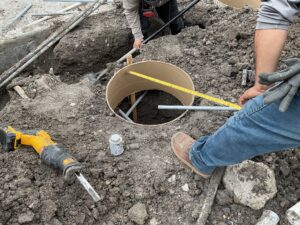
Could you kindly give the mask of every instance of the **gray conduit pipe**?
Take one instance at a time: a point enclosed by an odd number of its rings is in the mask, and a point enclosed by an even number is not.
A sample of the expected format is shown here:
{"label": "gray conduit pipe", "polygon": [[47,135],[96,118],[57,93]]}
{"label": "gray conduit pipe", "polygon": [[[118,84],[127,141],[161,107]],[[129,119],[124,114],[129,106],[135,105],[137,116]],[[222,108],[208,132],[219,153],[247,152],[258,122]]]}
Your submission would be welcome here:
{"label": "gray conduit pipe", "polygon": [[212,111],[237,111],[239,110],[230,107],[214,106],[189,106],[171,105],[158,105],[158,109],[173,110],[195,110]]}

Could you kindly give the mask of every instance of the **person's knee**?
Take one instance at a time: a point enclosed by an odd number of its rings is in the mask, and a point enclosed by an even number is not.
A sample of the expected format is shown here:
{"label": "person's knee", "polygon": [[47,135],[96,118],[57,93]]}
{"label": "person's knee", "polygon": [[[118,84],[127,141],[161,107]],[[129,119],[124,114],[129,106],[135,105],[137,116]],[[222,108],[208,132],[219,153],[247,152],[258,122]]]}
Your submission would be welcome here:
{"label": "person's knee", "polygon": [[291,24],[295,15],[300,12],[300,9],[294,4],[290,3],[286,0],[281,1],[273,0],[269,0],[263,2],[259,11],[258,16],[257,22],[256,29],[282,29],[287,30],[289,25]]}

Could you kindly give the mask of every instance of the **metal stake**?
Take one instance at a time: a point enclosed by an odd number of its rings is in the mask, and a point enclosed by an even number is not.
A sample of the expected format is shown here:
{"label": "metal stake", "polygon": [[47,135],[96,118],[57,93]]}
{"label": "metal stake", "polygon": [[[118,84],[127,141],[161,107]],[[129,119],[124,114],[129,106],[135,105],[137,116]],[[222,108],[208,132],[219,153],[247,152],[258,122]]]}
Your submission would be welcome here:
{"label": "metal stake", "polygon": [[[133,111],[133,113],[132,117],[134,122],[136,123],[138,118],[137,111],[136,107]],[[134,93],[130,95],[131,106],[132,104],[133,106],[136,101],[136,94]],[[133,59],[131,54],[128,54],[127,57],[127,65],[131,65],[133,63]]]}

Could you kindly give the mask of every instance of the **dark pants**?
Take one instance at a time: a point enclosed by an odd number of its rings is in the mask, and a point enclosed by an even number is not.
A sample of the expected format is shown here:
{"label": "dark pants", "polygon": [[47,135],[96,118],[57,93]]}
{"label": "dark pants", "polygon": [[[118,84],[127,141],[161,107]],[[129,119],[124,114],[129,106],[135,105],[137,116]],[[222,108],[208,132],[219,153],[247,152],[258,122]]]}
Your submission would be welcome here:
{"label": "dark pants", "polygon": [[[177,4],[177,0],[171,0],[168,2],[160,7],[156,7],[156,12],[157,10],[158,15],[162,20],[165,24],[166,23],[176,16],[179,12]],[[150,27],[150,23],[149,18],[143,16],[142,13],[142,7],[140,7],[140,18],[142,31],[145,39],[146,38],[148,37],[148,31]],[[182,18],[180,17],[170,24],[170,28],[172,36],[173,35],[178,34],[184,26]]]}

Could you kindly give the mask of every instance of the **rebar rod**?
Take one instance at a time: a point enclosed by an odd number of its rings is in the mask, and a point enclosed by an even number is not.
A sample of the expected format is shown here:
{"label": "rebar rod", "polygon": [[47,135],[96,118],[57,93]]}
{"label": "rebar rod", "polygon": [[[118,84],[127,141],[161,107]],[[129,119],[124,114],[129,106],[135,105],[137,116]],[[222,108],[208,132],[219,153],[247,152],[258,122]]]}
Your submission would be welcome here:
{"label": "rebar rod", "polygon": [[76,15],[69,20],[66,24],[59,29],[46,40],[37,47],[34,51],[30,53],[22,59],[15,65],[3,73],[0,77],[0,89],[1,89],[6,85],[30,64],[58,41],[66,34],[80,23],[85,17],[89,15],[106,2],[106,0],[100,1],[102,0],[96,0],[94,3],[82,12],[77,15]]}
{"label": "rebar rod", "polygon": [[237,111],[239,110],[230,107],[216,106],[191,106],[173,105],[158,105],[158,109],[173,110],[195,110],[212,111]]}
{"label": "rebar rod", "polygon": [[136,101],[130,108],[126,113],[127,116],[129,116],[132,112],[142,100],[144,97],[148,92],[149,91],[146,91],[140,96],[139,97]]}
{"label": "rebar rod", "polygon": [[120,109],[118,110],[121,116],[122,116],[128,121],[133,123],[133,122],[129,116],[128,115],[127,116],[125,112]]}
{"label": "rebar rod", "polygon": [[74,11],[70,12],[59,12],[43,13],[38,13],[30,15],[33,17],[38,17],[53,16],[51,17],[58,16],[67,15],[75,13]]}

